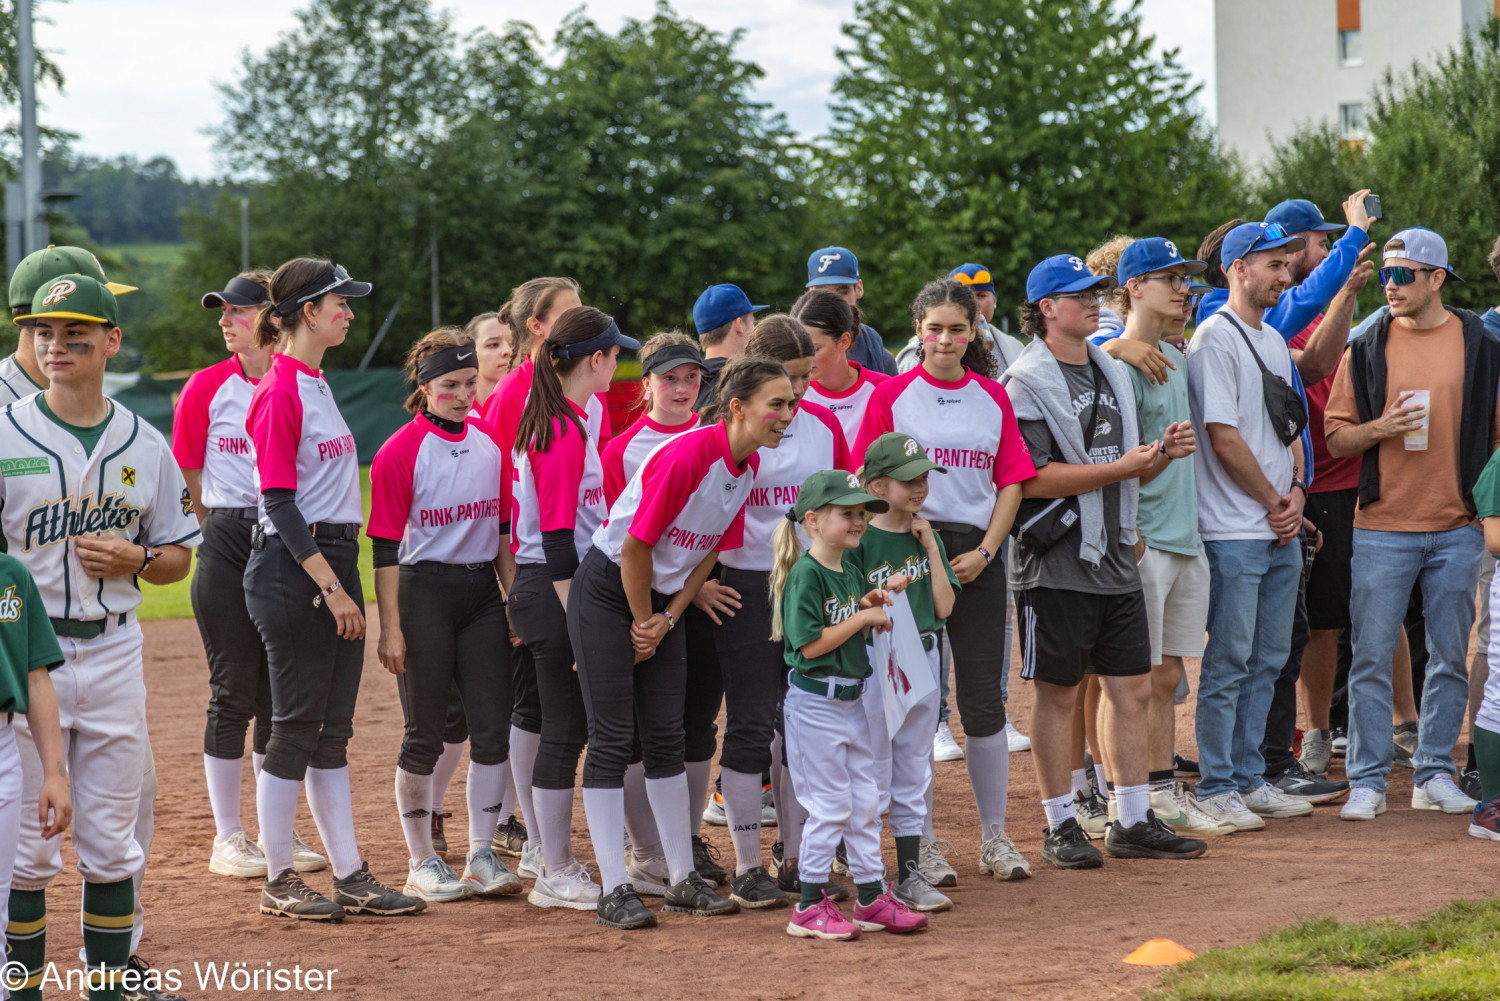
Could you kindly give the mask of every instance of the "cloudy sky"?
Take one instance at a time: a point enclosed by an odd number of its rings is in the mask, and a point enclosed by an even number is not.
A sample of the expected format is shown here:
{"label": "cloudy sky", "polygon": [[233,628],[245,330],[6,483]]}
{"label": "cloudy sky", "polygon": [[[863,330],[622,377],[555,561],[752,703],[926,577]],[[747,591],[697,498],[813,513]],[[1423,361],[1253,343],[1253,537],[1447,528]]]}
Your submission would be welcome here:
{"label": "cloudy sky", "polygon": [[[250,6],[203,0],[71,0],[67,3],[43,2],[41,14],[51,22],[37,24],[37,44],[52,53],[67,75],[66,92],[43,91],[43,122],[79,134],[77,149],[94,155],[169,155],[186,176],[212,177],[217,167],[205,128],[221,118],[214,83],[233,81],[243,48],[258,51],[295,23],[293,13],[304,0],[258,0]],[[852,16],[853,0],[675,0],[676,10],[718,30],[746,29],[739,54],[758,63],[766,72],[758,96],[786,113],[793,128],[808,135],[821,132],[828,122],[826,104],[837,67],[834,52],[841,42],[840,25]],[[1175,0],[1143,0],[1144,26],[1164,48],[1181,48],[1180,61],[1205,88],[1199,100],[1213,114],[1213,32],[1211,3]],[[437,4],[453,11],[459,33],[481,26],[498,28],[508,20],[530,21],[549,40],[563,15],[576,4],[569,0],[441,0]],[[653,0],[589,0],[589,14],[608,31],[629,17],[646,18],[653,12]]]}

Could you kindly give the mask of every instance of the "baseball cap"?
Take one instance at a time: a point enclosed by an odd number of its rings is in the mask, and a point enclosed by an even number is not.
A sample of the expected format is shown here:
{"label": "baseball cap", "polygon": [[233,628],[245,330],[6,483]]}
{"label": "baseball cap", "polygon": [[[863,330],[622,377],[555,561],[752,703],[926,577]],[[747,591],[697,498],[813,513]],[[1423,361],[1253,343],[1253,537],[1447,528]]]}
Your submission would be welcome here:
{"label": "baseball cap", "polygon": [[824,285],[852,285],[860,281],[858,261],[854,253],[845,247],[831,246],[814,251],[808,259],[806,288]]}
{"label": "baseball cap", "polygon": [[909,435],[898,432],[887,432],[871,442],[866,452],[863,472],[867,482],[880,477],[890,477],[904,482],[909,481],[927,471],[948,472],[945,468],[931,461],[921,444]]}
{"label": "baseball cap", "polygon": [[1117,280],[1122,286],[1129,280],[1152,272],[1180,266],[1185,268],[1185,275],[1196,275],[1206,270],[1207,263],[1197,260],[1185,260],[1173,242],[1164,238],[1157,237],[1134,240],[1123,252],[1117,264]]}
{"label": "baseball cap", "polygon": [[693,307],[693,317],[695,326],[700,335],[724,325],[741,316],[768,307],[764,305],[753,305],[743,291],[735,284],[720,284],[708,287],[698,298]]}
{"label": "baseball cap", "polygon": [[964,263],[949,273],[948,278],[967,286],[973,291],[982,291],[995,292],[992,274],[989,269],[982,265],[971,263]]}
{"label": "baseball cap", "polygon": [[1312,231],[1328,232],[1346,228],[1345,224],[1327,222],[1316,205],[1308,199],[1289,199],[1281,202],[1271,209],[1265,216],[1265,222],[1279,224],[1289,233]]}
{"label": "baseball cap", "polygon": [[31,306],[32,312],[16,320],[32,320],[43,318],[59,318],[106,324],[111,327],[118,326],[118,309],[117,300],[106,284],[86,275],[71,274],[55,278],[37,290]]}
{"label": "baseball cap", "polygon": [[95,255],[82,247],[53,245],[27,255],[18,265],[11,278],[9,292],[11,308],[31,306],[37,290],[54,278],[66,275],[80,274],[91,278],[104,285],[114,296],[136,291],[137,287],[110,282],[106,279],[102,266]]}
{"label": "baseball cap", "polygon": [[1089,271],[1082,259],[1072,255],[1055,255],[1044,260],[1034,267],[1028,276],[1026,287],[1027,302],[1035,303],[1052,295],[1078,292],[1104,284],[1107,290],[1118,285],[1114,277],[1096,275]]}
{"label": "baseball cap", "polygon": [[1448,272],[1448,278],[1463,281],[1450,267],[1446,244],[1442,237],[1435,232],[1424,227],[1414,227],[1397,232],[1386,241],[1382,251],[1382,262],[1391,258],[1407,259],[1429,267],[1440,268]]}
{"label": "baseball cap", "polygon": [[701,370],[707,371],[708,367],[696,346],[685,344],[672,344],[652,352],[642,364],[642,375],[665,372],[683,365],[695,365]]}
{"label": "baseball cap", "polygon": [[1230,230],[1224,239],[1221,249],[1221,266],[1226,270],[1235,262],[1253,253],[1285,247],[1289,252],[1299,251],[1307,244],[1304,238],[1292,235],[1282,224],[1267,222],[1247,222]]}
{"label": "baseball cap", "polygon": [[238,307],[246,307],[270,304],[270,296],[268,291],[258,283],[250,279],[237,276],[230,280],[222,291],[205,293],[200,300],[204,308],[216,309],[225,304]]}
{"label": "baseball cap", "polygon": [[806,513],[827,505],[851,506],[862,505],[872,512],[879,513],[889,510],[889,503],[866,492],[861,488],[858,478],[850,473],[834,469],[815,472],[804,481],[799,491],[793,510],[795,520],[801,521]]}

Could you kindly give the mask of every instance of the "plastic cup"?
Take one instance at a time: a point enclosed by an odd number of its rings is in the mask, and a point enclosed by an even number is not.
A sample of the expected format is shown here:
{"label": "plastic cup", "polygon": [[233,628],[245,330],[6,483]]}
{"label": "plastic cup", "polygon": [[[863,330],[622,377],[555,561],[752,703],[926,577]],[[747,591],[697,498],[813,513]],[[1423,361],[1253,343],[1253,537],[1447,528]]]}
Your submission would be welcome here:
{"label": "plastic cup", "polygon": [[1404,432],[1404,448],[1408,451],[1423,451],[1428,449],[1428,432],[1430,417],[1428,410],[1430,401],[1430,391],[1424,390],[1412,391],[1405,401],[1404,406],[1421,406],[1423,410],[1419,427]]}

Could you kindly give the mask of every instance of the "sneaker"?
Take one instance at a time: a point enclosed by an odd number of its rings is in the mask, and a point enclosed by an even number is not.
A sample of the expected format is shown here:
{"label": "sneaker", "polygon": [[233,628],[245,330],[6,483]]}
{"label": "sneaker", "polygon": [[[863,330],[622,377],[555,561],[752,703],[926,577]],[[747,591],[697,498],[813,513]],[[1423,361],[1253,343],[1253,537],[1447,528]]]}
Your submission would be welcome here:
{"label": "sneaker", "polygon": [[[136,976],[131,979],[138,985],[133,988],[121,987],[119,996],[122,1001],[187,1001],[183,996],[147,986],[153,983],[159,984],[163,982],[163,975],[153,970],[148,963],[136,955],[131,955],[127,962],[127,969],[135,971]],[[86,999],[90,996],[86,987],[79,996]]]}
{"label": "sneaker", "polygon": [[468,853],[465,870],[459,879],[476,895],[503,896],[519,894],[523,888],[520,879],[508,869],[499,855],[489,845]]}
{"label": "sneaker", "polygon": [[778,822],[775,807],[773,794],[770,786],[763,786],[762,798],[762,811],[760,824],[761,828],[776,827]]}
{"label": "sneaker", "polygon": [[1386,797],[1384,793],[1367,787],[1354,786],[1350,791],[1349,798],[1340,810],[1340,819],[1347,821],[1369,821],[1386,812]]}
{"label": "sneaker", "polygon": [[[303,841],[298,833],[294,829],[292,841],[293,867],[299,873],[320,871],[328,867],[327,858],[313,849]],[[255,846],[264,854],[264,845],[262,840],[258,838]]]}
{"label": "sneaker", "polygon": [[1473,837],[1491,840],[1500,840],[1500,797],[1477,804],[1473,811],[1468,832]]}
{"label": "sneaker", "polygon": [[521,853],[516,872],[518,876],[524,879],[539,879],[543,874],[545,866],[541,845],[532,843],[528,841]]}
{"label": "sneaker", "polygon": [[1198,761],[1187,758],[1174,750],[1173,760],[1174,778],[1200,778],[1201,774]]}
{"label": "sneaker", "polygon": [[846,845],[842,839],[838,844],[836,848],[834,860],[831,867],[832,874],[849,876]]}
{"label": "sneaker", "polygon": [[461,881],[457,873],[441,858],[435,854],[417,862],[409,862],[409,875],[402,892],[407,896],[418,897],[430,903],[456,901],[471,895],[472,888]]}
{"label": "sneaker", "polygon": [[1348,738],[1346,727],[1333,727],[1330,731],[1330,752],[1333,757],[1346,757]]}
{"label": "sneaker", "polygon": [[1000,881],[1012,881],[1030,878],[1030,864],[1016,848],[1013,842],[1000,828],[998,824],[991,824],[989,837],[981,843],[979,869],[981,875],[991,875]]}
{"label": "sneaker", "polygon": [[431,823],[431,838],[435,853],[442,857],[446,857],[448,847],[444,831],[444,819],[452,816],[452,812],[434,811],[430,813]]}
{"label": "sneaker", "polygon": [[1004,728],[1007,739],[1009,752],[1014,753],[1027,751],[1031,749],[1031,739],[1017,730],[1013,723],[1007,720]]}
{"label": "sneaker", "polygon": [[1459,789],[1452,777],[1441,773],[1419,786],[1414,787],[1412,795],[1412,809],[1417,810],[1432,810],[1450,814],[1470,813],[1478,805],[1476,800],[1472,799]]}
{"label": "sneaker", "polygon": [[772,909],[786,906],[791,902],[791,898],[779,888],[763,867],[757,866],[741,874],[737,874],[731,881],[731,899],[747,909]]}
{"label": "sneaker", "polygon": [[1477,769],[1469,769],[1459,773],[1457,784],[1463,793],[1478,802],[1483,800],[1482,785]]}
{"label": "sneaker", "polygon": [[[776,882],[779,889],[799,899],[801,894],[801,882],[797,863],[793,861],[782,866],[776,877]],[[849,896],[849,889],[841,884],[829,883],[823,891],[829,899],[839,902],[847,900]]]}
{"label": "sneaker", "polygon": [[800,904],[793,906],[793,915],[788,924],[787,931],[790,936],[829,940],[846,941],[858,938],[861,930],[860,925],[848,920],[829,897],[825,896],[821,902],[805,908]]}
{"label": "sneaker", "polygon": [[703,811],[701,818],[702,822],[714,826],[727,826],[727,816],[724,806],[722,795],[717,789],[712,795],[708,805]]}
{"label": "sneaker", "polygon": [[632,930],[657,926],[657,917],[645,905],[631,883],[622,883],[609,894],[600,898],[596,907],[596,924],[623,930]]}
{"label": "sneaker", "polygon": [[1330,766],[1332,754],[1331,742],[1332,735],[1330,730],[1313,729],[1305,732],[1302,739],[1300,761],[1307,771],[1315,775],[1326,775]]}
{"label": "sneaker", "polygon": [[924,837],[919,842],[918,867],[924,878],[937,887],[953,887],[957,885],[958,875],[956,871],[948,862],[944,851],[957,854],[956,850],[949,841],[941,839],[930,840]]}
{"label": "sneaker", "polygon": [[[1151,808],[1159,820],[1178,833],[1196,837],[1221,836],[1235,833],[1238,829],[1231,823],[1212,817],[1201,808],[1193,794],[1189,792],[1185,783],[1178,781],[1173,790],[1152,791],[1151,796]],[[1165,801],[1169,796],[1174,803],[1164,811],[1156,805],[1160,802],[1165,806]]]}
{"label": "sneaker", "polygon": [[359,869],[343,879],[336,876],[333,880],[333,902],[341,907],[349,914],[362,914],[376,916],[396,916],[416,914],[426,909],[427,902],[419,896],[403,894],[391,889],[372,877],[367,862],[362,861]]}
{"label": "sneaker", "polygon": [[952,901],[937,888],[921,871],[916,863],[908,862],[906,876],[891,885],[890,892],[898,900],[914,911],[926,913],[948,910],[953,906]]}
{"label": "sneaker", "polygon": [[944,721],[939,724],[933,739],[934,761],[941,762],[963,760],[965,756],[963,751],[954,738],[948,723]]}
{"label": "sneaker", "polygon": [[345,918],[346,910],[310,888],[293,869],[286,869],[273,878],[264,882],[259,912],[268,915],[289,917],[301,920],[340,922]]}
{"label": "sneaker", "polygon": [[667,888],[671,883],[669,867],[664,856],[648,856],[630,851],[626,857],[626,868],[627,876],[636,893],[660,897],[665,895]]}
{"label": "sneaker", "polygon": [[773,843],[770,854],[770,863],[767,867],[768,874],[774,878],[778,875],[784,854],[784,846],[782,841],[777,841]]}
{"label": "sneaker", "polygon": [[528,896],[528,902],[535,906],[545,908],[559,907],[578,910],[595,910],[601,898],[601,888],[593,880],[588,870],[575,860],[556,874],[547,873],[537,878]]}
{"label": "sneaker", "polygon": [[528,840],[528,833],[526,828],[513,814],[497,826],[491,841],[491,848],[497,855],[514,858],[520,858]]}
{"label": "sneaker", "polygon": [[1075,816],[1080,827],[1088,837],[1097,839],[1105,836],[1108,819],[1108,806],[1091,787],[1088,791],[1081,790],[1075,791],[1073,805]]}
{"label": "sneaker", "polygon": [[211,873],[235,877],[264,879],[267,875],[267,865],[264,855],[249,839],[243,831],[237,831],[224,841],[214,843],[208,868]]}
{"label": "sneaker", "polygon": [[1247,794],[1242,792],[1241,799],[1247,808],[1261,817],[1276,818],[1286,818],[1309,815],[1314,811],[1312,802],[1290,797],[1270,782],[1263,782],[1259,787]]}
{"label": "sneaker", "polygon": [[1419,744],[1417,723],[1415,721],[1393,725],[1393,743],[1394,747],[1393,764],[1408,768],[1414,768],[1413,758],[1417,752]]}
{"label": "sneaker", "polygon": [[1180,837],[1163,823],[1148,809],[1146,819],[1128,827],[1119,822],[1111,823],[1105,839],[1105,851],[1111,858],[1145,859],[1194,859],[1204,854],[1207,846],[1203,840]]}
{"label": "sneaker", "polygon": [[854,910],[854,920],[862,931],[883,931],[895,934],[903,934],[924,930],[928,923],[927,915],[914,911],[888,891],[881,894],[868,905],[856,903]]}
{"label": "sneaker", "polygon": [[1313,804],[1327,803],[1342,797],[1349,789],[1349,782],[1342,780],[1331,780],[1313,775],[1300,761],[1294,759],[1285,771],[1267,784],[1272,785],[1287,797]]}
{"label": "sneaker", "polygon": [[1237,791],[1230,792],[1207,797],[1198,797],[1197,802],[1200,809],[1215,823],[1232,825],[1238,831],[1252,831],[1266,829],[1265,821],[1257,814],[1249,809]]}
{"label": "sneaker", "polygon": [[1074,818],[1070,818],[1054,829],[1045,829],[1043,837],[1043,860],[1060,869],[1078,869],[1097,868],[1102,866],[1102,855],[1098,849],[1092,846],[1082,828]]}
{"label": "sneaker", "polygon": [[715,886],[724,884],[728,877],[726,870],[717,861],[720,856],[718,849],[696,834],[692,839],[693,849],[694,870],[701,876]]}
{"label": "sneaker", "polygon": [[734,900],[719,896],[712,885],[699,873],[693,872],[685,879],[669,887],[664,897],[663,910],[693,914],[699,916],[715,916],[739,913],[740,907]]}

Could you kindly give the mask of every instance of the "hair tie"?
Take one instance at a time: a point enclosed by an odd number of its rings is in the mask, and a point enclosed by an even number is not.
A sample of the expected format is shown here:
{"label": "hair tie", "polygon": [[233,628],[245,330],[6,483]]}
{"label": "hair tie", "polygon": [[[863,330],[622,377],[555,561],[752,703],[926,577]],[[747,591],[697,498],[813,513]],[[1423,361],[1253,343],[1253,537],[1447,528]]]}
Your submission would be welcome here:
{"label": "hair tie", "polygon": [[789,522],[796,524],[798,520],[795,514],[795,508],[789,508],[786,512],[784,516]]}

